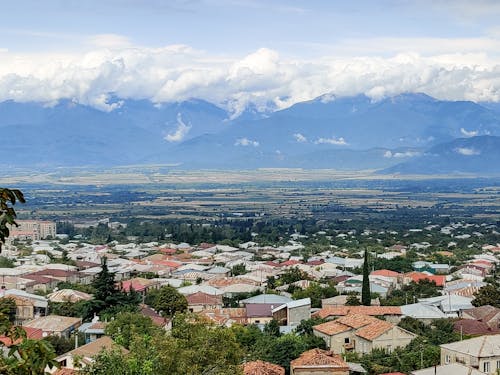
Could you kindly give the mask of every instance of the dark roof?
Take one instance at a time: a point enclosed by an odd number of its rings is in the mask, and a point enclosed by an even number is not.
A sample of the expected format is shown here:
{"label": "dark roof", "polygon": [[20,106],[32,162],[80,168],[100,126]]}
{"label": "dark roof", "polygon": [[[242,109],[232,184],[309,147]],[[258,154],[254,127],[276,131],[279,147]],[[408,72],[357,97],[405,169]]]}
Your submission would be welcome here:
{"label": "dark roof", "polygon": [[470,319],[462,319],[454,323],[454,330],[458,332],[462,332],[463,334],[470,335],[487,335],[496,334],[500,333],[500,329],[496,328],[492,328],[484,322],[476,320]]}

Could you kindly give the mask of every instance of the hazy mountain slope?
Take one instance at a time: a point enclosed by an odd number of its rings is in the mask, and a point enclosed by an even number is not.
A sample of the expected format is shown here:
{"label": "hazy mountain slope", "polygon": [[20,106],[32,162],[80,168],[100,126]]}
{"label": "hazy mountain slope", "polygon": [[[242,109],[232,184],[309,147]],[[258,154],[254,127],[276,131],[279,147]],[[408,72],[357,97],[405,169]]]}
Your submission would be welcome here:
{"label": "hazy mountain slope", "polygon": [[447,174],[462,173],[485,174],[500,174],[500,137],[496,136],[480,136],[476,137],[456,139],[452,141],[434,146],[422,155],[412,160],[407,161],[386,169],[381,173],[420,174]]}

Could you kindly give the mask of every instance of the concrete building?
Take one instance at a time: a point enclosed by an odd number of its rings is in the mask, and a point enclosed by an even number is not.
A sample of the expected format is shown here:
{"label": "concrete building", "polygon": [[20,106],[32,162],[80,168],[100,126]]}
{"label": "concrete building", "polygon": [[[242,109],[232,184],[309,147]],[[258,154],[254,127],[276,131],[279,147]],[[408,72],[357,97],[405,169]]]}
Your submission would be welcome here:
{"label": "concrete building", "polygon": [[290,326],[294,327],[299,325],[302,320],[310,319],[311,315],[311,302],[310,298],[304,298],[306,299],[295,300],[282,305],[272,310],[273,319],[277,321],[280,326]]}
{"label": "concrete building", "polygon": [[500,334],[483,336],[447,344],[440,345],[441,349],[441,365],[445,365],[453,363],[459,363],[469,367],[472,367],[486,374],[496,374],[500,367]]}
{"label": "concrete building", "polygon": [[9,226],[10,234],[10,239],[25,239],[38,240],[48,238],[48,237],[55,238],[57,230],[55,222],[34,220],[16,220],[17,226]]}
{"label": "concrete building", "polygon": [[350,351],[362,354],[369,353],[374,349],[383,349],[389,352],[398,347],[405,347],[418,336],[389,322],[365,315],[350,314],[336,320],[317,325],[313,327],[313,334],[324,339],[327,346],[335,353],[344,353]]}

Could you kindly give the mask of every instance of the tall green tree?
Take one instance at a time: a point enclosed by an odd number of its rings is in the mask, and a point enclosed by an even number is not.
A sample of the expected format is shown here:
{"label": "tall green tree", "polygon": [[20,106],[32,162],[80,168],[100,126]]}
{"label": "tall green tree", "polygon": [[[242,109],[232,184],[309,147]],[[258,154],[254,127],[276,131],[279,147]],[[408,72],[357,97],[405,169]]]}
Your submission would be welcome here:
{"label": "tall green tree", "polygon": [[15,220],[17,216],[15,211],[13,207],[17,202],[25,203],[24,195],[20,190],[16,189],[0,188],[0,252],[3,244],[10,233],[9,229],[7,225],[12,225],[17,226]]}
{"label": "tall green tree", "polygon": [[167,317],[172,317],[175,313],[180,312],[184,312],[187,310],[188,304],[185,296],[180,293],[174,288],[170,286],[166,285],[161,287],[160,289],[151,290],[146,297],[145,302],[152,307],[157,311],[159,311],[162,316]]}
{"label": "tall green tree", "polygon": [[361,300],[361,304],[366,306],[370,306],[371,304],[371,294],[370,290],[369,271],[368,255],[368,251],[366,248],[364,253],[363,274],[362,287]]}

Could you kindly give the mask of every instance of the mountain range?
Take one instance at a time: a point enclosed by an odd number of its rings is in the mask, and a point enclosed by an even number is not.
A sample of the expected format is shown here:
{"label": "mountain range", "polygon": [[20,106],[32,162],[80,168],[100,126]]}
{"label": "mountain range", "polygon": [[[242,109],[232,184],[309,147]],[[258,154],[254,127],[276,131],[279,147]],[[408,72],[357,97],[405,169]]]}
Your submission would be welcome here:
{"label": "mountain range", "polygon": [[299,103],[279,111],[260,112],[251,106],[236,118],[224,109],[202,100],[194,99],[178,103],[155,104],[147,100],[133,100],[111,99],[116,108],[108,113],[67,99],[50,106],[40,103],[21,103],[10,101],[0,103],[0,129],[2,136],[0,163],[3,167],[53,168],[64,166],[114,166],[134,164],[170,164],[182,169],[195,169],[314,168],[324,168],[346,170],[378,170],[382,173],[415,174],[442,174],[455,173],[500,174],[500,114],[495,103],[482,104],[466,101],[441,101],[422,94],[403,94],[376,101],[362,95],[351,97],[337,97],[327,94],[310,101]]}

